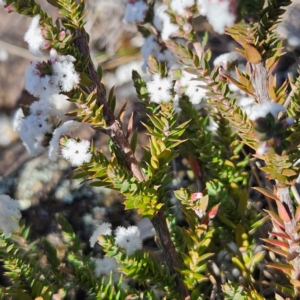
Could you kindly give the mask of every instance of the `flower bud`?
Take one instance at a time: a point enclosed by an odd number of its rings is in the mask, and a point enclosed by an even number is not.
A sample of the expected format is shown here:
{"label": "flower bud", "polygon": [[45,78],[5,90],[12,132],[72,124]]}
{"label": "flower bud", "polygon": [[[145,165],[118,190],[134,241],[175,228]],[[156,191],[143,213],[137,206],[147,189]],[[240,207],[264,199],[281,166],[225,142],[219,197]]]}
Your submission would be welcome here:
{"label": "flower bud", "polygon": [[200,192],[196,192],[198,193],[193,193],[191,196],[191,200],[194,201],[195,201],[202,198],[203,196],[204,195]]}
{"label": "flower bud", "polygon": [[62,41],[65,37],[66,36],[66,32],[65,31],[61,31],[59,34],[59,41]]}
{"label": "flower bud", "polygon": [[184,23],[183,29],[185,33],[190,33],[191,32],[193,28],[191,24],[190,23],[186,23],[185,25]]}

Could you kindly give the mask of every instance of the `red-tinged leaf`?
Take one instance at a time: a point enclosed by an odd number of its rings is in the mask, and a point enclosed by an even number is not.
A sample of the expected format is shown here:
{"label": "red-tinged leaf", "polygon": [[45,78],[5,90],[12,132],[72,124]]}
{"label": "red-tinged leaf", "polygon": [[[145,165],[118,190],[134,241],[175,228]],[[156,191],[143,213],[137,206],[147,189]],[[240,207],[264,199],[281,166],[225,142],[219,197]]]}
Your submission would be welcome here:
{"label": "red-tinged leaf", "polygon": [[263,240],[265,242],[278,247],[282,248],[289,249],[289,244],[285,242],[273,239],[260,239]]}
{"label": "red-tinged leaf", "polygon": [[128,140],[131,135],[133,130],[133,111],[128,122],[127,131],[127,138]]}
{"label": "red-tinged leaf", "polygon": [[218,211],[220,204],[220,203],[212,207],[208,213],[209,218],[211,219],[215,217]]}
{"label": "red-tinged leaf", "polygon": [[259,187],[254,187],[252,188],[258,191],[264,195],[265,196],[276,201],[280,201],[278,197],[273,193],[269,191],[266,189]]}
{"label": "red-tinged leaf", "polygon": [[290,238],[286,233],[272,232],[274,231],[270,232],[269,233],[269,234],[283,239],[289,240]]}
{"label": "red-tinged leaf", "polygon": [[278,224],[274,221],[272,221],[274,231],[284,234],[285,233],[285,229],[283,228]]}
{"label": "red-tinged leaf", "polygon": [[281,249],[279,249],[277,248],[264,245],[264,247],[268,250],[284,257],[287,258],[288,254],[288,252]]}
{"label": "red-tinged leaf", "polygon": [[204,224],[208,224],[209,220],[214,218],[216,215],[218,211],[219,205],[220,207],[220,203],[216,205],[211,208],[208,212],[204,219],[201,223]]}
{"label": "red-tinged leaf", "polygon": [[300,218],[300,205],[299,205],[296,210],[295,215],[295,221],[298,222],[299,222]]}
{"label": "red-tinged leaf", "polygon": [[284,224],[283,222],[275,212],[267,210],[265,210],[269,215],[271,220],[277,223],[280,227],[284,228]]}
{"label": "red-tinged leaf", "polygon": [[269,263],[271,264],[267,264],[267,267],[273,268],[279,270],[283,271],[283,272],[289,276],[291,276],[291,272],[295,271],[294,270],[292,266],[286,264],[276,263]]}
{"label": "red-tinged leaf", "polygon": [[289,253],[286,259],[287,261],[288,262],[289,262],[295,259],[299,254],[296,252],[291,252],[293,253]]}
{"label": "red-tinged leaf", "polygon": [[285,222],[291,222],[291,219],[285,207],[281,202],[277,202],[278,214],[281,219]]}

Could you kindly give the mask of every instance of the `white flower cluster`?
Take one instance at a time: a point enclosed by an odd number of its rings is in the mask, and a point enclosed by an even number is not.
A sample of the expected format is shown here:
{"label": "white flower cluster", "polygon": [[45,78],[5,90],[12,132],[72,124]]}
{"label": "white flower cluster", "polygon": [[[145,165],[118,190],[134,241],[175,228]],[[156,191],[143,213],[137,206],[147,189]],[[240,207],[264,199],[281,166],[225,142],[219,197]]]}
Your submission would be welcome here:
{"label": "white flower cluster", "polygon": [[213,62],[214,66],[221,66],[225,69],[227,69],[227,66],[228,64],[238,60],[239,56],[238,52],[234,51],[231,52],[222,54],[217,57]]}
{"label": "white flower cluster", "polygon": [[98,236],[103,235],[111,235],[112,229],[111,231],[111,226],[113,226],[109,223],[105,222],[100,225],[99,225],[92,235],[90,239],[90,246],[93,247],[98,240]]}
{"label": "white flower cluster", "polygon": [[200,104],[205,97],[207,90],[206,90],[199,85],[202,85],[203,83],[197,80],[197,76],[184,71],[182,72],[182,76],[179,81],[178,79],[176,82],[174,88],[175,91],[178,96],[182,96],[184,94],[189,97],[190,101],[193,105],[197,105]]}
{"label": "white flower cluster", "polygon": [[199,11],[201,15],[206,16],[209,22],[217,33],[222,34],[225,32],[225,27],[233,25],[236,18],[235,11],[236,0],[198,0],[198,5]]}
{"label": "white flower cluster", "polygon": [[163,78],[158,74],[154,74],[152,80],[147,83],[147,88],[150,94],[151,100],[152,101],[156,103],[163,103],[168,102],[172,100],[172,97],[171,90],[173,86],[172,81],[172,79],[168,77]]}
{"label": "white flower cluster", "polygon": [[[140,232],[137,226],[131,226],[127,228],[121,227],[120,225],[115,231],[115,241],[117,245],[121,248],[125,249],[127,255],[131,255],[132,254],[137,250],[142,249],[142,241],[140,237]],[[109,223],[104,222],[99,226],[97,228],[94,232],[90,239],[90,243],[91,247],[95,247],[94,246],[97,241],[99,235],[111,235],[112,230],[111,229],[111,224]]]}
{"label": "white flower cluster", "polygon": [[254,121],[261,117],[265,117],[270,113],[276,118],[279,112],[284,112],[286,109],[281,105],[275,102],[265,102],[267,103],[253,105],[250,107],[249,108],[247,113],[249,119]]}
{"label": "white flower cluster", "polygon": [[[64,117],[64,113],[60,108],[64,107],[67,97],[59,93],[71,91],[74,85],[79,83],[79,75],[76,73],[74,64],[75,58],[69,55],[61,56],[54,49],[50,49],[50,57],[47,62],[33,61],[27,69],[25,76],[25,89],[30,93],[39,99],[31,105],[29,110],[25,116],[21,108],[17,113],[14,122],[14,129],[22,139],[24,144],[32,156],[36,156],[46,150],[46,147],[49,143],[49,158],[54,161],[56,160],[59,148],[59,144],[61,135],[69,135],[71,131],[79,127],[81,123],[73,121],[68,121],[57,127]],[[69,160],[73,166],[78,166],[85,162],[89,162],[93,154],[89,153],[90,143],[86,140],[78,142],[73,139],[69,139],[62,150],[63,157]],[[33,17],[30,27],[24,36],[29,46],[29,50],[36,56],[42,55],[41,50],[45,49],[49,46],[43,37],[41,28],[39,27],[40,15]]]}
{"label": "white flower cluster", "polygon": [[165,5],[158,5],[155,10],[155,14],[153,20],[153,24],[158,31],[160,32],[162,40],[166,41],[172,36],[177,34],[179,27],[178,25],[171,22],[170,15],[166,12],[169,6]]}
{"label": "white flower cluster", "polygon": [[184,15],[185,11],[189,8],[193,6],[195,3],[195,1],[193,0],[172,0],[170,4],[172,10],[175,12],[180,15]]}
{"label": "white flower cluster", "polygon": [[115,240],[118,246],[125,249],[128,256],[129,255],[133,254],[136,250],[142,249],[142,241],[140,237],[140,232],[137,226],[131,226],[127,228],[126,228],[119,226],[115,231],[115,236],[116,234]]}
{"label": "white flower cluster", "polygon": [[79,83],[79,77],[75,70],[73,62],[75,61],[75,58],[69,55],[63,56],[59,56],[53,48],[51,51],[52,56],[46,64],[45,62],[33,61],[27,69],[25,75],[25,87],[27,91],[36,97],[48,97],[54,94],[58,94],[61,92],[68,92],[73,89],[74,84]]}
{"label": "white flower cluster", "polygon": [[[112,272],[113,278],[115,277],[119,278],[118,273],[118,265],[115,259],[116,258],[105,257],[102,259],[95,259],[95,271],[94,269],[95,274],[97,277],[104,276],[110,276],[110,275]],[[117,280],[115,281],[114,279],[115,283]]]}
{"label": "white flower cluster", "polygon": [[28,43],[29,49],[29,50],[33,55],[38,56],[42,56],[42,50],[49,48],[50,44],[49,42],[45,40],[42,34],[42,31],[39,25],[40,17],[41,16],[37,15],[32,18],[32,21],[29,28],[26,33],[24,37],[24,40]]}
{"label": "white flower cluster", "polygon": [[130,0],[127,4],[126,6],[124,20],[125,23],[140,23],[144,21],[146,15],[149,8],[149,6],[142,0]]}
{"label": "white flower cluster", "polygon": [[25,117],[23,113],[22,109],[19,109],[16,114],[14,121],[14,129],[18,134],[31,155],[35,156],[41,153],[45,150],[44,142],[46,134],[50,134],[55,126],[59,121],[63,114],[60,110],[56,109],[55,105],[51,102],[51,98],[48,99],[41,99],[33,103],[30,108],[30,114]]}
{"label": "white flower cluster", "polygon": [[72,165],[73,166],[77,167],[83,164],[84,163],[88,163],[91,159],[92,155],[93,154],[89,152],[90,146],[90,142],[86,140],[82,140],[78,142],[76,140],[72,139],[68,139],[68,140],[62,149],[62,155],[65,159],[70,161]]}
{"label": "white flower cluster", "polygon": [[7,236],[13,231],[19,228],[18,222],[21,217],[21,214],[18,205],[18,201],[14,200],[7,195],[0,195],[0,230],[2,230],[5,235],[6,236]]}
{"label": "white flower cluster", "polygon": [[172,52],[168,49],[164,49],[160,43],[158,42],[158,38],[156,35],[152,34],[146,38],[143,45],[141,49],[141,53],[144,60],[144,65],[143,63],[142,69],[145,73],[148,64],[148,60],[149,56],[153,56],[154,57],[160,62],[166,62],[169,68],[173,66],[175,62],[175,58]]}

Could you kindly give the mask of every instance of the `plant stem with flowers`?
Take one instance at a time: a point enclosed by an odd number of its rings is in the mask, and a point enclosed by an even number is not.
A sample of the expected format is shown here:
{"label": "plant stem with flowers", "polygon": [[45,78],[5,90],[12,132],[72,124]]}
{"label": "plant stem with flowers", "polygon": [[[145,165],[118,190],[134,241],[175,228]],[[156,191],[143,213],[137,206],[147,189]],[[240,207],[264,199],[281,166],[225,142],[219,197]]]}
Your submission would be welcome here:
{"label": "plant stem with flowers", "polygon": [[[29,258],[35,249],[21,242],[29,236],[24,226],[10,238],[20,214],[7,195],[0,196],[1,204],[12,222],[9,226],[0,220],[0,227],[3,231],[0,250],[6,261],[6,275],[13,279],[11,287],[1,289],[1,294],[16,297],[44,297],[65,294],[78,285],[86,291],[89,299],[124,299],[128,296],[138,299],[230,299],[237,296],[241,299],[266,299],[268,293],[259,287],[272,287],[273,297],[280,299],[280,293],[288,297],[298,297],[300,283],[298,223],[300,219],[300,207],[293,202],[290,192],[299,174],[298,160],[299,102],[299,76],[291,86],[293,91],[287,96],[287,81],[278,87],[274,71],[283,51],[283,43],[274,30],[290,1],[269,0],[266,4],[251,1],[167,0],[162,4],[154,1],[134,0],[127,3],[124,20],[129,23],[136,23],[146,42],[141,50],[144,61],[143,69],[152,75],[147,83],[136,70],[132,72],[133,84],[146,116],[143,124],[149,134],[149,145],[145,147],[143,161],[137,161],[135,154],[139,134],[133,129],[133,116],[126,127],[123,118],[125,106],[116,114],[116,98],[113,87],[108,94],[102,81],[102,68],[94,66],[90,52],[88,35],[84,28],[85,12],[84,1],[62,0],[48,0],[62,15],[55,24],[35,1],[6,0],[6,10],[34,17],[25,37],[30,51],[37,56],[44,54],[49,55],[49,60],[32,62],[26,71],[25,88],[39,99],[32,106],[20,108],[15,121],[15,128],[33,157],[49,150],[49,159],[55,162],[60,154],[75,167],[74,178],[83,178],[93,186],[106,186],[124,195],[125,209],[135,209],[142,217],[150,219],[158,238],[157,245],[163,255],[161,264],[152,252],[144,250],[137,226],[112,228],[110,223],[101,224],[90,239],[91,246],[99,244],[104,253],[102,258],[93,259],[82,252],[79,239],[65,218],[57,216],[68,251],[63,258],[58,258],[55,248],[45,239],[43,243],[48,265],[44,270],[39,264],[35,268]],[[205,16],[215,32],[222,34],[226,32],[239,46],[236,52],[222,55],[211,64],[211,51],[207,46],[207,34],[200,43],[195,27],[197,14]],[[179,153],[187,158],[198,190],[191,190],[181,185],[174,189],[178,210],[175,214],[167,196],[169,189],[173,182],[169,167]],[[84,124],[110,137],[111,143],[109,159],[92,142],[74,137],[74,132]],[[274,191],[267,190],[266,186],[253,187],[247,169],[250,158],[263,160],[262,174],[274,184]],[[249,194],[252,187],[266,197],[275,201],[277,210],[259,210],[249,201]],[[69,114],[75,119],[66,121],[64,113],[56,108],[53,99],[67,99],[78,107]],[[286,273],[286,284],[268,282],[264,272],[266,265]],[[267,239],[260,231],[270,218],[273,227]],[[43,281],[39,286],[35,275],[44,273]],[[24,285],[14,275],[20,268]],[[284,259],[273,258],[269,264],[267,256],[281,255]],[[257,239],[261,239],[267,244],[263,250]],[[17,263],[12,257],[13,250],[17,257]],[[244,68],[239,65],[239,60],[244,62]],[[258,278],[257,269],[263,274]]]}

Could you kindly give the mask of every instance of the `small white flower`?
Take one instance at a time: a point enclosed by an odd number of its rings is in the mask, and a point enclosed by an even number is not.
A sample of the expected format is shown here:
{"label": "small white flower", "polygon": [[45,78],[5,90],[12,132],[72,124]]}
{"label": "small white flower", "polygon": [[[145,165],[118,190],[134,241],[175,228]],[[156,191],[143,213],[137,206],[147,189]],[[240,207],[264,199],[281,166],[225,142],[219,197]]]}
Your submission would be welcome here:
{"label": "small white flower", "polygon": [[22,139],[23,143],[28,150],[31,156],[35,156],[41,153],[46,149],[44,145],[45,135],[47,133],[51,133],[54,127],[59,120],[58,116],[63,116],[63,113],[55,107],[55,105],[46,100],[40,100],[33,103],[30,108],[30,114],[25,118],[21,109],[17,111],[14,121],[14,129],[20,137]]}
{"label": "small white flower", "polygon": [[284,112],[286,109],[281,105],[275,102],[268,102],[261,104],[253,105],[250,112],[248,113],[248,117],[249,119],[254,121],[259,118],[261,117],[265,117],[270,113],[275,117],[277,117],[277,114],[280,112]]}
{"label": "small white flower", "polygon": [[239,56],[239,54],[237,52],[233,51],[234,52],[225,53],[218,56],[213,62],[214,66],[223,66],[225,70],[226,68],[227,70],[227,64],[235,61],[238,60]]}
{"label": "small white flower", "polygon": [[98,240],[98,236],[101,235],[110,235],[112,231],[111,228],[112,225],[109,223],[105,222],[100,225],[99,225],[92,235],[90,239],[90,246],[93,247]]}
{"label": "small white flower", "polygon": [[225,27],[233,25],[237,15],[233,14],[235,2],[231,1],[217,0],[214,1],[210,0],[198,0],[199,9],[200,15],[206,16],[209,22],[212,26],[215,31],[220,34],[223,34],[225,30]]}
{"label": "small white flower", "polygon": [[42,54],[41,50],[48,48],[50,46],[49,42],[44,39],[39,24],[40,17],[41,16],[37,15],[32,18],[32,20],[28,30],[25,34],[24,39],[28,44],[29,48],[29,50],[33,55],[38,56],[42,56]]}
{"label": "small white flower", "polygon": [[114,276],[118,274],[118,265],[115,259],[115,258],[104,257],[103,259],[95,259],[95,270],[94,270],[96,277],[105,276],[110,276],[111,271],[112,272]]}
{"label": "small white flower", "polygon": [[169,8],[165,5],[159,5],[155,11],[154,20],[153,18],[153,23],[157,30],[161,32],[161,36],[163,40],[164,41],[168,40],[170,37],[177,34],[179,27],[177,24],[171,23],[171,21],[170,16],[165,11]]}
{"label": "small white flower", "polygon": [[88,163],[91,159],[93,154],[89,152],[90,146],[90,142],[86,140],[82,140],[78,142],[77,141],[73,139],[69,139],[66,143],[62,149],[62,156],[66,159],[70,161],[71,165],[76,167],[81,165],[84,163]]}
{"label": "small white flower", "polygon": [[171,9],[175,12],[180,15],[184,15],[186,9],[193,6],[195,1],[193,0],[171,0]]}
{"label": "small white flower", "polygon": [[137,1],[133,3],[127,3],[125,12],[124,21],[128,23],[142,23],[144,20],[146,15],[149,8],[149,6],[143,1]]}
{"label": "small white flower", "polygon": [[190,100],[191,103],[195,105],[200,104],[206,95],[207,90],[206,90],[198,85],[204,84],[201,82],[196,80],[192,80],[197,78],[197,76],[184,71],[182,72],[183,76],[179,79],[181,80],[177,80],[174,88],[175,92],[180,96],[182,96],[182,94],[189,96]]}
{"label": "small white flower", "polygon": [[[56,51],[50,51],[51,56],[50,59],[47,63],[43,62],[35,61],[31,62],[25,73],[25,87],[28,92],[37,97],[48,98],[55,94],[58,94],[63,91],[68,92],[73,89],[74,84],[79,83],[79,75],[76,73],[74,65],[75,58],[69,55],[63,56],[59,56]],[[46,66],[52,70],[45,74],[45,70]]]}
{"label": "small white flower", "polygon": [[155,102],[156,103],[160,103],[169,102],[172,98],[171,90],[172,88],[172,82],[171,78],[161,78],[159,74],[154,74],[153,79],[147,83],[147,88],[150,94],[151,101]]}
{"label": "small white flower", "polygon": [[142,67],[143,72],[146,72],[147,65],[148,63],[148,59],[150,55],[154,57],[157,57],[162,49],[158,42],[157,37],[153,34],[146,38],[143,45],[141,49],[141,54],[144,60],[144,63]]}
{"label": "small white flower", "polygon": [[140,237],[140,232],[137,226],[131,226],[127,228],[127,229],[123,227],[118,227],[115,232],[116,237],[115,240],[118,246],[125,249],[128,256],[132,254],[137,250],[142,249],[142,241]]}
{"label": "small white flower", "polygon": [[74,85],[75,84],[79,83],[79,75],[76,73],[74,65],[75,58],[73,56],[67,55],[65,56],[57,56],[57,58],[53,60],[52,69],[53,75],[51,76],[51,80],[54,85],[60,88],[61,91],[67,92],[71,91]]}
{"label": "small white flower", "polygon": [[72,120],[70,120],[63,123],[63,124],[55,129],[53,133],[52,138],[49,145],[49,156],[50,160],[55,161],[56,161],[59,148],[59,140],[61,136],[66,134],[70,135],[70,133],[74,130],[78,129],[81,125],[82,123]]}
{"label": "small white flower", "polygon": [[17,201],[12,199],[7,195],[0,195],[0,230],[2,230],[6,237],[8,235],[13,231],[19,228],[19,219],[21,218],[21,214],[18,206],[18,202]]}

